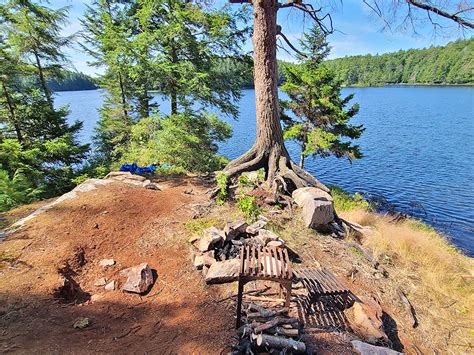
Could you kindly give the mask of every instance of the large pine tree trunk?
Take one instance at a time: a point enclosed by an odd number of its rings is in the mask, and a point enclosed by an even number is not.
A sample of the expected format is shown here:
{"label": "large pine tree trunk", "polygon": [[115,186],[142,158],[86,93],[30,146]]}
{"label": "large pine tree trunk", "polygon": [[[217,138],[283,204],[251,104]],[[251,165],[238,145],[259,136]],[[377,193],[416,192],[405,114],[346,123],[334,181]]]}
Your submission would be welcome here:
{"label": "large pine tree trunk", "polygon": [[282,184],[285,191],[290,193],[292,189],[310,185],[319,187],[327,191],[328,189],[313,177],[292,162],[284,145],[283,135],[279,115],[277,63],[276,57],[277,15],[277,0],[253,0],[253,28],[254,70],[256,105],[256,141],[252,148],[243,155],[230,163],[223,171],[231,178],[243,172],[264,168],[266,173],[266,181],[271,187],[276,183]]}

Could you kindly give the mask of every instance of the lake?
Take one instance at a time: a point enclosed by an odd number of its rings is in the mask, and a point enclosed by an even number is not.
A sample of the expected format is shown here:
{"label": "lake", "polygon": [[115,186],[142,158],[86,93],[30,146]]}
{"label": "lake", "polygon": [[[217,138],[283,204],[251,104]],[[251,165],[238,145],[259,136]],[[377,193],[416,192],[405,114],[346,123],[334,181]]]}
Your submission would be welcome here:
{"label": "lake", "polygon": [[[425,221],[447,235],[455,244],[469,255],[474,257],[474,87],[431,87],[396,86],[375,88],[345,88],[343,94],[355,93],[355,101],[361,105],[360,112],[352,122],[365,125],[366,129],[359,142],[365,158],[352,162],[334,158],[307,158],[306,169],[326,184],[337,184],[351,193],[359,192],[380,203],[383,209],[395,208]],[[230,158],[235,158],[251,147],[255,138],[255,107],[253,90],[244,90],[240,105],[240,117],[238,121],[228,118],[223,118],[233,126],[234,134],[230,140],[220,145],[220,153]],[[70,121],[79,120],[85,122],[80,138],[82,142],[90,142],[98,116],[97,110],[102,104],[101,90],[91,91],[61,92],[56,94],[56,104],[70,104]],[[299,156],[296,144],[288,144],[289,152],[297,162]],[[163,112],[169,112],[169,103],[157,98]]]}

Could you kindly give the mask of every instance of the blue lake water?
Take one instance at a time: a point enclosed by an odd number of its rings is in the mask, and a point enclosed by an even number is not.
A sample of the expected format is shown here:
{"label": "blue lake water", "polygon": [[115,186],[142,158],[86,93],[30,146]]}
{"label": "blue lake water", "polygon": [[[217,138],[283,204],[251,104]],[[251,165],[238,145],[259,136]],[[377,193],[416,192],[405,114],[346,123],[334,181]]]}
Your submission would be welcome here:
{"label": "blue lake water", "polygon": [[[357,191],[386,202],[399,211],[406,212],[427,222],[446,234],[454,243],[468,254],[474,257],[474,87],[383,87],[379,88],[348,88],[343,91],[344,95],[355,92],[355,100],[362,107],[354,122],[365,126],[366,130],[359,142],[365,158],[353,162],[332,158],[307,158],[306,169],[326,184],[336,184],[351,192]],[[240,105],[240,117],[238,121],[228,118],[223,118],[233,125],[234,134],[230,140],[220,145],[220,153],[230,158],[235,158],[251,147],[255,138],[255,99],[253,90],[244,90]],[[84,128],[79,139],[89,143],[98,117],[97,110],[103,102],[99,91],[57,92],[56,104],[69,104],[71,111],[70,119],[84,121]],[[288,149],[296,161],[299,157],[296,144],[288,144]],[[169,104],[157,99],[163,112],[169,112]]]}

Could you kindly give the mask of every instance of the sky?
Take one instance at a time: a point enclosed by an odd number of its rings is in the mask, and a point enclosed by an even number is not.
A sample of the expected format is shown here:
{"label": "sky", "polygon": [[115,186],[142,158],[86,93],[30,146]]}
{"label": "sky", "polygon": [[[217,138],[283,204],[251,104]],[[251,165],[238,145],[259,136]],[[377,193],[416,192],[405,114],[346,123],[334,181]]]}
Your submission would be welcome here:
{"label": "sky", "polygon": [[[472,36],[472,32],[464,33],[453,23],[440,19],[440,24],[445,26],[441,34],[434,32],[432,24],[427,21],[418,23],[415,34],[411,28],[403,29],[396,25],[390,30],[383,30],[384,22],[365,5],[362,0],[344,0],[332,2],[337,5],[324,7],[331,13],[334,26],[336,31],[327,38],[332,48],[329,58],[336,58],[352,55],[371,54],[378,54],[413,48],[423,48],[435,45],[443,45],[456,39]],[[282,26],[282,31],[293,43],[297,44],[302,35],[311,25],[312,21],[298,10],[294,9],[281,9],[278,14],[278,24]],[[73,34],[81,29],[80,19],[91,0],[50,0],[49,6],[56,7],[69,6],[70,24],[64,28],[64,35]],[[102,74],[102,70],[88,65],[89,58],[77,45],[73,48],[68,48],[67,53],[75,69],[90,75]],[[294,61],[295,59],[293,55],[284,50],[278,50],[278,59]],[[226,0],[215,0],[211,2],[217,6],[221,6],[227,2]],[[250,38],[243,49],[248,52],[252,50]],[[320,1],[308,1],[316,6]],[[420,18],[426,18],[423,13],[419,13]],[[243,6],[238,3],[231,6]],[[321,0],[328,4],[328,0]]]}

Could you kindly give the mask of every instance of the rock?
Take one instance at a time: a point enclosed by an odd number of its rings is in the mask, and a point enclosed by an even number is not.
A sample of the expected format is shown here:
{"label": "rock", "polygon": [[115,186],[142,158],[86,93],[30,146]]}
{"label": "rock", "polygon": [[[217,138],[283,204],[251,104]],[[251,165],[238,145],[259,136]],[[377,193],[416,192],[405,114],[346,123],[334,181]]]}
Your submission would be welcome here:
{"label": "rock", "polygon": [[98,287],[105,286],[107,282],[105,278],[103,277],[97,280],[96,281],[94,284],[94,286],[100,286]]}
{"label": "rock", "polygon": [[274,240],[269,242],[268,241],[267,246],[272,247],[280,248],[285,246],[285,245],[284,241],[280,240]]}
{"label": "rock", "polygon": [[213,263],[210,267],[205,277],[206,284],[218,284],[232,282],[237,281],[238,279],[240,268],[240,261],[238,258],[222,261]]}
{"label": "rock", "polygon": [[263,245],[267,245],[270,241],[275,241],[279,240],[279,237],[274,233],[270,231],[264,229],[260,229],[257,238],[261,241]]}
{"label": "rock", "polygon": [[246,233],[254,235],[256,234],[267,225],[267,221],[261,220],[259,220],[250,225],[246,228]]}
{"label": "rock", "polygon": [[155,190],[157,191],[161,191],[161,189],[158,184],[151,182],[150,182],[146,184],[144,182],[143,186],[147,189]]}
{"label": "rock", "polygon": [[144,180],[142,184],[143,186],[144,187],[149,184],[151,183],[151,181],[147,179],[145,181]]}
{"label": "rock", "polygon": [[115,172],[111,172],[106,175],[105,178],[106,179],[122,179],[128,177],[132,175],[130,172],[126,172],[116,171]]}
{"label": "rock", "polygon": [[331,223],[334,219],[335,215],[333,202],[328,200],[310,199],[306,199],[303,205],[302,212],[303,219],[306,227],[310,228],[317,229],[322,226],[325,226]]}
{"label": "rock", "polygon": [[197,270],[201,270],[205,265],[205,267],[209,267],[214,263],[216,262],[214,255],[214,249],[210,251],[206,252],[201,255],[195,255],[194,262],[194,266]]}
{"label": "rock", "polygon": [[189,195],[193,195],[193,190],[191,187],[190,189],[186,189],[182,192],[185,194]]}
{"label": "rock", "polygon": [[115,290],[115,281],[113,280],[111,281],[107,284],[105,285],[104,289],[107,291],[111,291]]}
{"label": "rock", "polygon": [[404,354],[385,347],[376,346],[368,344],[359,340],[354,340],[352,341],[351,342],[352,346],[355,353],[361,355],[399,355]]}
{"label": "rock", "polygon": [[223,238],[224,233],[215,227],[211,227],[205,230],[204,229],[203,235],[202,237],[193,242],[193,244],[199,251],[204,252],[210,250],[215,244],[223,242],[224,238],[224,236]]}
{"label": "rock", "polygon": [[382,314],[382,309],[379,303],[372,299],[365,297],[360,297],[361,302],[355,302],[351,309],[351,317],[352,319],[351,324],[356,332],[358,334],[367,341],[371,343],[377,343],[381,341],[388,341],[388,338],[383,329]]}
{"label": "rock", "polygon": [[203,265],[202,271],[201,269],[202,275],[204,278],[205,278],[208,272],[209,268],[210,267],[204,266]]}
{"label": "rock", "polygon": [[242,220],[237,221],[232,223],[228,222],[224,228],[224,232],[226,236],[226,241],[232,240],[236,238],[240,235],[246,232],[247,226],[248,228],[248,223]]}
{"label": "rock", "polygon": [[93,303],[99,301],[103,298],[103,295],[101,294],[93,294],[90,299],[91,302]]}
{"label": "rock", "polygon": [[147,180],[146,178],[140,175],[130,174],[132,175],[126,176],[126,180],[133,181],[141,182],[142,183]]}
{"label": "rock", "polygon": [[127,280],[122,288],[123,291],[128,292],[139,293],[143,293],[147,291],[154,281],[152,272],[150,268],[147,263],[143,263],[137,266],[122,270],[120,273],[121,276],[128,276]]}
{"label": "rock", "polygon": [[90,324],[89,318],[85,317],[79,317],[74,321],[73,328],[79,329],[83,329],[89,326]]}
{"label": "rock", "polygon": [[113,259],[103,259],[99,261],[99,266],[106,268],[107,267],[115,265],[115,260]]}
{"label": "rock", "polygon": [[299,207],[303,207],[306,200],[318,200],[329,201],[333,202],[332,196],[328,193],[318,188],[314,187],[302,187],[304,188],[299,188],[293,191],[292,197]]}

